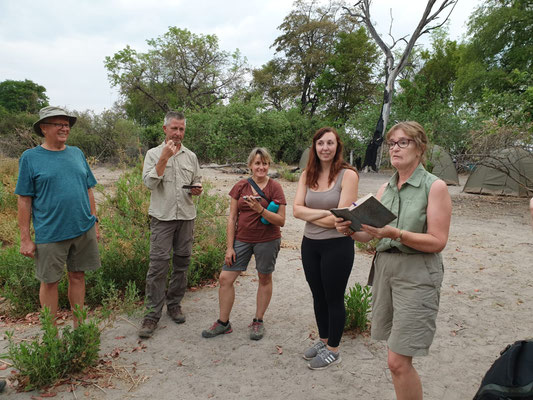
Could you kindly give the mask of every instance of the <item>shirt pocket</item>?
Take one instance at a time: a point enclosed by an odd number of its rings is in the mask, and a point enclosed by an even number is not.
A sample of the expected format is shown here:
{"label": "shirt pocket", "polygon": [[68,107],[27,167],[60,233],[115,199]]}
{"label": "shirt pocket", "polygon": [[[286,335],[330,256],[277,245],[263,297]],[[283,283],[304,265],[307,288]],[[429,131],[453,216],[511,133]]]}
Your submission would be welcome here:
{"label": "shirt pocket", "polygon": [[163,181],[168,182],[174,182],[175,180],[175,174],[174,170],[172,166],[167,165],[165,169],[163,177]]}
{"label": "shirt pocket", "polygon": [[193,169],[189,167],[181,167],[180,172],[180,176],[184,184],[189,184],[193,183],[194,173]]}

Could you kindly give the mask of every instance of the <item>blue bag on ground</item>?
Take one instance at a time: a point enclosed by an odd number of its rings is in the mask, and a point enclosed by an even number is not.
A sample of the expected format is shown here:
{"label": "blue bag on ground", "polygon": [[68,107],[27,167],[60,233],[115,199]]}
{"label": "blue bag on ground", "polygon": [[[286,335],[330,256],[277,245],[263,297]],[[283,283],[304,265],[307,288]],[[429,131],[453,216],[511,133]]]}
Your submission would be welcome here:
{"label": "blue bag on ground", "polygon": [[[278,204],[273,201],[271,201],[269,205],[268,205],[266,209],[276,214],[279,208],[279,204]],[[261,221],[262,223],[267,225],[270,224],[264,217],[261,217]]]}

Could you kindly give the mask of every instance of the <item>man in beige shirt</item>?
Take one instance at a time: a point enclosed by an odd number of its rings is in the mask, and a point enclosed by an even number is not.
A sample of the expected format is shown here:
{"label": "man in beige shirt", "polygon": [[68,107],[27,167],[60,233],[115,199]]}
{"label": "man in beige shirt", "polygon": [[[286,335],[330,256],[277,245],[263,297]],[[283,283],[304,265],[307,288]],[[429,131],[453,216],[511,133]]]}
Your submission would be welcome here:
{"label": "man in beige shirt", "polygon": [[[138,334],[142,339],[151,337],[161,316],[163,305],[166,301],[168,315],[177,323],[184,323],[185,319],[180,303],[184,296],[187,284],[187,271],[189,266],[193,242],[194,220],[196,216],[196,210],[192,200],[192,195],[200,195],[202,191],[200,169],[196,155],[182,144],[185,133],[186,121],[184,115],[178,112],[168,112],[165,117],[163,128],[165,135],[165,142],[147,151],[143,168],[143,181],[151,192],[149,212],[151,223],[150,262],[146,280],[146,305],[148,310]],[[166,283],[171,251],[173,268],[168,288],[166,290]]]}

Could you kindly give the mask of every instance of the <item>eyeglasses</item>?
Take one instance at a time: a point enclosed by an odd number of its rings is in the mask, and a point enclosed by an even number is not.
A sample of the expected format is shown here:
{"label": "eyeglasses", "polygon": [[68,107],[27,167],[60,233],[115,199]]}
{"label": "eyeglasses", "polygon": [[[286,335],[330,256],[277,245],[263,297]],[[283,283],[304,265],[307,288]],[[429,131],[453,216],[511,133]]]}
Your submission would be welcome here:
{"label": "eyeglasses", "polygon": [[396,144],[400,148],[404,148],[408,147],[410,142],[414,142],[414,140],[412,139],[401,139],[398,141],[387,141],[386,143],[390,150],[392,150]]}
{"label": "eyeglasses", "polygon": [[70,128],[70,124],[66,123],[58,123],[42,122],[42,124],[52,125],[57,128],[61,129],[62,128]]}

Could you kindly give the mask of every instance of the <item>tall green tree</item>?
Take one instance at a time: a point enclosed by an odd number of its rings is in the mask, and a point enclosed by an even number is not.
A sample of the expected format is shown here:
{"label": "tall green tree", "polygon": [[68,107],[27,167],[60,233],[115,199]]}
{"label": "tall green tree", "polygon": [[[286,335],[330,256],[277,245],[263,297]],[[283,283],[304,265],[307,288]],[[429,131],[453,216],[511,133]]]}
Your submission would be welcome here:
{"label": "tall green tree", "polygon": [[361,27],[353,32],[340,32],[332,54],[325,69],[316,80],[317,91],[319,95],[320,102],[326,116],[340,124],[344,124],[355,110],[368,101],[376,89],[376,85],[373,72],[377,69],[379,58],[378,48],[368,36],[365,28]]}
{"label": "tall green tree", "polygon": [[469,40],[462,54],[455,91],[458,97],[484,112],[488,116],[499,118],[505,123],[520,123],[533,121],[533,50],[533,5],[530,0],[487,0],[474,12],[469,21]]}
{"label": "tall green tree", "polygon": [[419,122],[425,127],[433,142],[442,146],[456,154],[464,151],[468,143],[468,131],[475,127],[476,121],[473,115],[464,109],[462,102],[457,101],[453,93],[457,78],[462,46],[453,41],[448,40],[446,30],[435,30],[432,35],[431,49],[420,52],[419,57],[420,67],[406,79],[399,80],[399,86],[394,102],[394,107],[391,114],[394,120],[415,120]]}
{"label": "tall green tree", "polygon": [[39,109],[48,105],[48,100],[45,87],[27,79],[23,81],[7,80],[0,82],[0,106],[12,113],[20,112],[37,113]]}
{"label": "tall green tree", "polygon": [[106,57],[105,64],[111,84],[118,87],[124,99],[124,107],[128,115],[143,125],[148,125],[159,121],[164,113],[171,109],[202,109],[217,104],[223,100],[230,98],[233,93],[242,87],[246,61],[237,50],[231,53],[220,49],[217,35],[207,35],[195,34],[185,29],[170,27],[167,33],[157,38],[146,40],[150,48],[146,53],[139,53],[129,46],[110,57]]}
{"label": "tall green tree", "polygon": [[253,89],[259,92],[267,103],[278,111],[285,109],[290,108],[291,104],[293,98],[298,95],[298,89],[289,83],[291,76],[291,72],[287,65],[286,60],[281,58],[274,58],[260,68],[252,71],[253,80],[252,85]]}
{"label": "tall green tree", "polygon": [[[294,9],[285,17],[283,22],[278,28],[282,33],[274,42],[277,57],[283,59],[282,63],[278,62],[278,76],[287,78],[283,90],[278,92],[284,94],[285,98],[292,97],[293,103],[299,106],[301,114],[314,115],[320,104],[320,97],[316,85],[316,80],[325,70],[337,43],[337,34],[341,31],[352,31],[355,25],[347,16],[341,13],[344,1],[331,1],[323,6],[314,0],[297,0],[294,4]],[[263,75],[267,74],[272,65],[267,64],[262,70]],[[267,90],[267,98],[269,94]]]}

